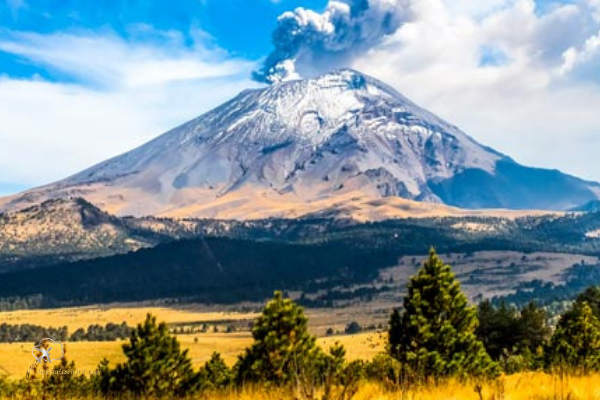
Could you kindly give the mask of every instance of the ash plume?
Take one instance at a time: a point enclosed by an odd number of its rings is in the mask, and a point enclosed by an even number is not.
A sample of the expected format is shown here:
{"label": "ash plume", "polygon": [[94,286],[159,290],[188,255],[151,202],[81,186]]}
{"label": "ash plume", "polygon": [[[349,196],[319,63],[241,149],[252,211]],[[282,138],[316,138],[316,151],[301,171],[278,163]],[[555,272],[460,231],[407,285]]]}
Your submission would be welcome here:
{"label": "ash plume", "polygon": [[259,82],[272,83],[302,77],[313,76],[334,68],[346,66],[353,59],[398,30],[403,24],[411,19],[410,0],[331,0],[322,13],[300,7],[282,14],[278,19],[278,24],[272,35],[272,40],[275,48],[269,55],[261,68],[253,73],[253,78]]}

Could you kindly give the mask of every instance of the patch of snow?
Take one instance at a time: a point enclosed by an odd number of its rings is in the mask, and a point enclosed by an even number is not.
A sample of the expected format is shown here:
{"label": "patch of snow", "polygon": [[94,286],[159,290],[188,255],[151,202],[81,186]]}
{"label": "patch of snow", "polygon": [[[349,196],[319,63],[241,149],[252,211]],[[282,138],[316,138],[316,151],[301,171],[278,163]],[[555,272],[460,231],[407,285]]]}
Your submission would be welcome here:
{"label": "patch of snow", "polygon": [[585,235],[588,238],[596,239],[600,239],[600,229],[596,230],[595,230],[587,232]]}

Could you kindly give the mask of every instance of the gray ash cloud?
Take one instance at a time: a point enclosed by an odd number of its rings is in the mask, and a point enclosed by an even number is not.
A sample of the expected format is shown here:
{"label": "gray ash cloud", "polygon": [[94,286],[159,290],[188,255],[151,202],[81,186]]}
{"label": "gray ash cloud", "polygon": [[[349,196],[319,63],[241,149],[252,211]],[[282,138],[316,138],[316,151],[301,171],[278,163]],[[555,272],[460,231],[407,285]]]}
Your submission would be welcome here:
{"label": "gray ash cloud", "polygon": [[363,53],[386,37],[397,31],[403,24],[411,19],[410,0],[341,0],[329,2],[322,14],[302,7],[283,13],[278,19],[278,24],[272,36],[274,49],[269,55],[260,69],[253,73],[253,78],[259,82],[272,83],[301,76],[312,76],[333,68],[346,66],[355,57]]}

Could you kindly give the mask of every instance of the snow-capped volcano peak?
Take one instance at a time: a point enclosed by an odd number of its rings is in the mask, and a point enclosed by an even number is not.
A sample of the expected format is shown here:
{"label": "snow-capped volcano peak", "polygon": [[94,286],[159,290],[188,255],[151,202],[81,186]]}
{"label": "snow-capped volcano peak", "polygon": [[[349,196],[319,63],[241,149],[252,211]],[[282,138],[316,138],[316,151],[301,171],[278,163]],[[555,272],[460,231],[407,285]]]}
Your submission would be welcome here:
{"label": "snow-capped volcano peak", "polygon": [[[548,208],[567,208],[597,198],[600,188],[561,174],[561,182],[576,187],[574,198],[536,205],[539,194],[523,196],[523,190],[532,190],[530,179],[523,189],[518,177],[511,176],[529,169],[520,166],[501,154],[481,145],[457,128],[416,105],[384,83],[353,70],[342,69],[311,79],[288,81],[257,89],[244,91],[228,102],[166,133],[138,148],[90,168],[65,180],[37,191],[35,197],[54,197],[75,193],[120,214],[152,214],[218,216],[220,211],[250,203],[272,208],[289,201],[314,204],[328,200],[360,195],[375,199],[393,196],[471,207]],[[473,183],[491,186],[483,193],[474,192]],[[514,182],[520,185],[514,194],[509,187]]]}
{"label": "snow-capped volcano peak", "polygon": [[[328,195],[355,178],[362,180],[369,175],[377,175],[380,195],[400,195],[411,198],[437,199],[426,187],[428,179],[447,177],[465,168],[480,168],[491,172],[500,156],[482,147],[457,129],[415,105],[391,88],[376,80],[351,70],[339,70],[313,79],[288,81],[261,89],[245,91],[229,102],[131,152],[85,171],[66,181],[73,184],[99,180],[111,180],[138,174],[148,169],[161,170],[160,179],[152,185],[161,184],[161,191],[171,191],[187,187],[213,188],[215,193],[222,194],[247,182],[279,190],[293,191],[300,195],[309,190],[309,197]],[[316,185],[321,189],[313,194]]]}

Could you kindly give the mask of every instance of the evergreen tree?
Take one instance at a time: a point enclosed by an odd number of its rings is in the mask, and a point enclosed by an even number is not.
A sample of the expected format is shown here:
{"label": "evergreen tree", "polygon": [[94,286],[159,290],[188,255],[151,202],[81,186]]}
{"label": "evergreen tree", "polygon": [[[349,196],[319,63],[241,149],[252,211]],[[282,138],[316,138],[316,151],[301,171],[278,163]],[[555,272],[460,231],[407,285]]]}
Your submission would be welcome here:
{"label": "evergreen tree", "polygon": [[596,318],[600,319],[600,287],[596,286],[591,286],[585,290],[585,291],[578,295],[576,301],[581,302],[587,302],[592,311]]}
{"label": "evergreen tree", "polygon": [[550,342],[549,351],[549,362],[552,366],[571,369],[580,370],[585,373],[591,371],[595,371],[600,370],[600,322],[597,317],[593,314],[592,309],[586,301],[577,301],[573,304],[572,308],[562,315]]}
{"label": "evergreen tree", "polygon": [[148,314],[145,321],[132,330],[129,342],[123,345],[123,351],[128,360],[124,363],[118,364],[114,370],[109,369],[107,363],[103,361],[99,367],[100,374],[99,381],[101,390],[105,393],[113,393],[128,392],[135,395],[154,396],[180,396],[192,392],[198,388],[199,378],[197,374],[193,372],[191,361],[187,354],[187,350],[181,350],[178,340],[169,334],[165,323],[157,324],[155,317]]}
{"label": "evergreen tree", "polygon": [[478,337],[484,344],[489,355],[495,360],[510,354],[535,355],[545,344],[551,332],[547,322],[547,313],[533,302],[528,303],[520,312],[513,308],[508,306],[503,302],[499,307],[494,307],[488,299],[478,305],[478,315],[479,325],[476,331]]}
{"label": "evergreen tree", "polygon": [[479,323],[476,332],[477,336],[483,343],[488,353],[494,360],[498,360],[502,355],[513,351],[520,339],[519,328],[519,319],[516,310],[502,302],[498,308],[494,307],[488,299],[479,304],[477,315]]}
{"label": "evergreen tree", "polygon": [[551,335],[551,330],[547,322],[547,314],[545,310],[533,302],[530,302],[521,310],[519,320],[519,344],[522,349],[526,349],[532,354],[539,353]]}
{"label": "evergreen tree", "polygon": [[336,342],[329,350],[328,354],[324,355],[322,359],[322,366],[323,370],[318,372],[323,378],[323,400],[350,400],[358,391],[359,383],[363,376],[365,371],[365,367],[362,361],[356,360],[351,362],[347,362],[346,357],[346,350],[342,345]]}
{"label": "evergreen tree", "polygon": [[494,361],[499,361],[505,372],[515,372],[525,369],[537,369],[543,365],[543,348],[551,332],[546,321],[546,312],[534,303],[530,303],[519,312],[514,308],[501,303],[499,307],[495,307],[487,300],[479,304],[478,311],[479,325],[476,331],[478,337],[483,343],[488,353]]}
{"label": "evergreen tree", "polygon": [[233,373],[227,366],[218,352],[214,352],[209,361],[207,361],[201,370],[200,373],[202,380],[202,385],[204,389],[210,388],[211,389],[221,389],[225,388],[231,384],[233,380]]}
{"label": "evergreen tree", "polygon": [[352,321],[345,327],[345,331],[343,331],[347,334],[354,334],[358,333],[362,331],[362,327],[361,326],[358,322],[354,321]]}
{"label": "evergreen tree", "polygon": [[422,378],[454,376],[489,376],[497,374],[497,367],[486,352],[484,347],[474,334],[478,324],[475,308],[468,305],[467,299],[461,290],[459,282],[455,278],[449,265],[445,265],[432,248],[429,258],[415,276],[411,278],[408,287],[408,293],[404,300],[404,309],[402,313],[397,310],[391,315],[389,335],[389,353],[410,368],[411,372]]}
{"label": "evergreen tree", "polygon": [[315,344],[315,338],[309,334],[307,327],[307,319],[304,314],[303,309],[288,298],[283,298],[281,291],[276,291],[273,299],[268,302],[263,310],[262,315],[255,321],[252,331],[254,342],[239,359],[236,365],[237,377],[238,382],[249,381],[267,381],[279,384],[288,383],[311,368],[317,358],[321,358],[321,353]]}

